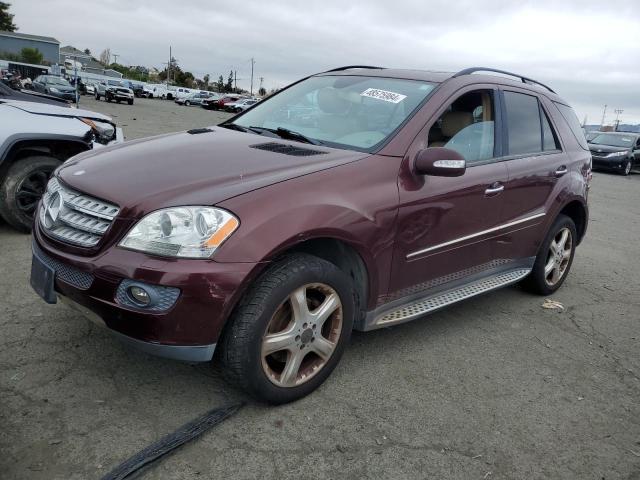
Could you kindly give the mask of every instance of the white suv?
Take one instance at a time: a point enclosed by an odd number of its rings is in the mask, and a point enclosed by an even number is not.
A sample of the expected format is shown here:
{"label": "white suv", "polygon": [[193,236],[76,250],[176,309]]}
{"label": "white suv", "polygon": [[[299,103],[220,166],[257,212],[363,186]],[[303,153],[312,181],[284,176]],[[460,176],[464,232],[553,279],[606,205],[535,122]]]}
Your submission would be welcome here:
{"label": "white suv", "polygon": [[72,156],[85,151],[123,142],[123,130],[116,127],[111,118],[101,114],[89,111],[40,103],[8,100],[1,100],[0,105],[0,195],[0,215],[8,223],[17,229],[26,232],[30,231],[36,206],[45,189],[49,177],[56,168]]}

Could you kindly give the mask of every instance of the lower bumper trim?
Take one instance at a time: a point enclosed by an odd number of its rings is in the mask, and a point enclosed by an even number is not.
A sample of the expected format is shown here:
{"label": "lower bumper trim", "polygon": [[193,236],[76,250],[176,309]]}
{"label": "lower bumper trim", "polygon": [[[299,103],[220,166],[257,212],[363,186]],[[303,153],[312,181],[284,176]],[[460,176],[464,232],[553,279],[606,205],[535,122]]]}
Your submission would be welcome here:
{"label": "lower bumper trim", "polygon": [[190,362],[207,362],[212,360],[216,345],[214,344],[191,346],[170,345],[147,342],[133,338],[115,331],[109,330],[118,340],[126,345],[148,354],[175,360]]}
{"label": "lower bumper trim", "polygon": [[107,329],[114,337],[127,346],[151,355],[177,360],[189,362],[207,362],[212,360],[216,345],[217,343],[201,345],[171,345],[148,342],[134,338],[108,328],[102,319],[96,314],[87,308],[73,301],[62,295],[58,295],[58,299],[63,303],[72,309],[82,314],[94,323]]}

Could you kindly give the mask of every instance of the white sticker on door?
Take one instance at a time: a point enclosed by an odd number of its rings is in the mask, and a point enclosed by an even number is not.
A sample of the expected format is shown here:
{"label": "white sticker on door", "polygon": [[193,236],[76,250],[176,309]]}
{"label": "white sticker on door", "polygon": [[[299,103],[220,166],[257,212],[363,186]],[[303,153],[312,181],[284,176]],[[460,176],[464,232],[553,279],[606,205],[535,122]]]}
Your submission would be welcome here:
{"label": "white sticker on door", "polygon": [[366,97],[373,98],[384,101],[397,104],[406,98],[406,95],[401,94],[389,91],[372,88],[367,89],[359,95]]}

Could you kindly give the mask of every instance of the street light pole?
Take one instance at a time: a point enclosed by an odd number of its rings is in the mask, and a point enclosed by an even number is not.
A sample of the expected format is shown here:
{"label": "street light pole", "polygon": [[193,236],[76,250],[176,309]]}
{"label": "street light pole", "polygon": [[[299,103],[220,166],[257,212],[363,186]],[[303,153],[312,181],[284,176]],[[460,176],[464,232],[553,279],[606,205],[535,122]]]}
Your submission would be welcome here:
{"label": "street light pole", "polygon": [[252,97],[253,95],[253,85],[254,71],[254,67],[255,61],[253,57],[251,59],[251,82],[250,93]]}

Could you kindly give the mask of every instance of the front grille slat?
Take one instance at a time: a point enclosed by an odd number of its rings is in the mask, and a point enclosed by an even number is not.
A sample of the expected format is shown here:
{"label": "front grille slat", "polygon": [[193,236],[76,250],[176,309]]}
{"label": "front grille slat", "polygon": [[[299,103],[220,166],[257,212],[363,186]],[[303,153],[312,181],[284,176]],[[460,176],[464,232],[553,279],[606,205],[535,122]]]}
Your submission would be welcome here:
{"label": "front grille slat", "polygon": [[[119,208],[112,204],[66,188],[54,177],[49,182],[43,198],[39,214],[40,223],[45,233],[57,239],[67,243],[83,247],[92,247],[97,245],[110,226],[113,220],[119,212]],[[49,207],[54,203],[59,209]],[[60,197],[59,201],[54,197],[57,193]]]}

